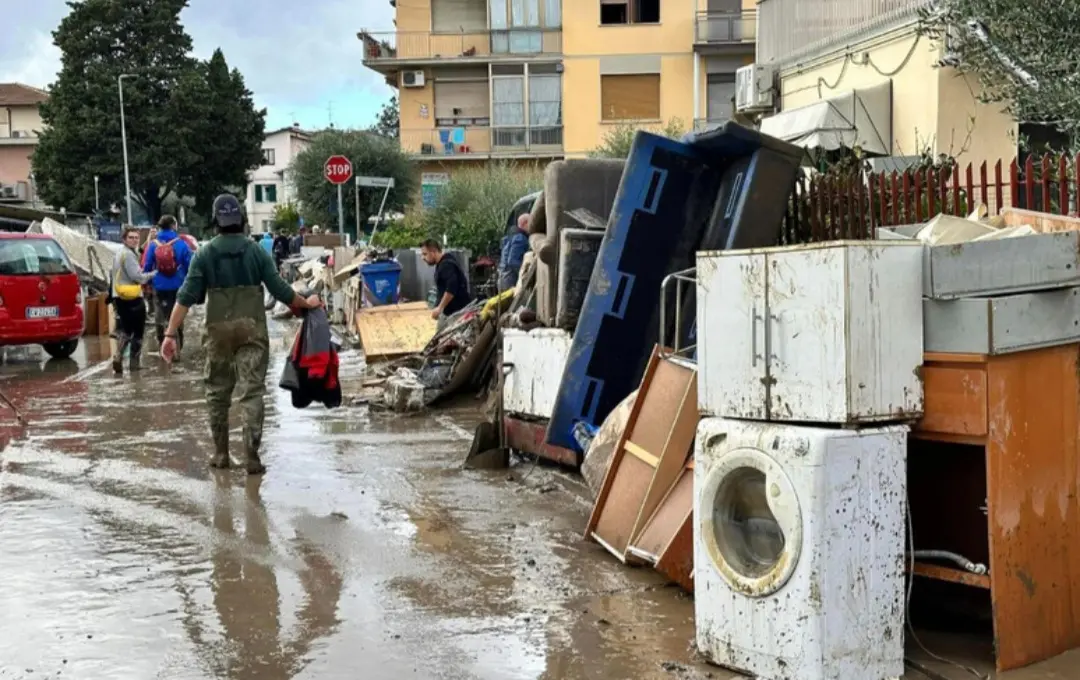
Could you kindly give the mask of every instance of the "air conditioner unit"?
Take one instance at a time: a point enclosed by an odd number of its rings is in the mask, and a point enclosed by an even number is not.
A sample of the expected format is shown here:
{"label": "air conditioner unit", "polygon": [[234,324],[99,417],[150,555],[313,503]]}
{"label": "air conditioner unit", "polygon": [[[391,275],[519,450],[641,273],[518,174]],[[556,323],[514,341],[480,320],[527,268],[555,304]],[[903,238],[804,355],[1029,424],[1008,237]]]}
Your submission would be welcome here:
{"label": "air conditioner unit", "polygon": [[751,64],[740,68],[736,72],[736,112],[741,113],[768,111],[774,109],[774,71],[771,66],[756,64]]}
{"label": "air conditioner unit", "polygon": [[26,138],[30,137],[29,131],[19,130],[13,130],[11,134],[12,138]]}
{"label": "air conditioner unit", "polygon": [[18,198],[17,186],[12,185],[0,185],[0,198],[10,199]]}
{"label": "air conditioner unit", "polygon": [[414,71],[404,71],[402,74],[402,86],[412,88],[420,88],[425,86],[425,74],[423,70],[416,70]]}

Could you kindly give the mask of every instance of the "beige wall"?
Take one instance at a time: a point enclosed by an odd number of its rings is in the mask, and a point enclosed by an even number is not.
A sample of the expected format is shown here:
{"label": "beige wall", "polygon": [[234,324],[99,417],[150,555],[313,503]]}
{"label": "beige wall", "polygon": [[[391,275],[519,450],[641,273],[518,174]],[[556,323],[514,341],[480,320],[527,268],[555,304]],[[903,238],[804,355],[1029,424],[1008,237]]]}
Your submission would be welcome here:
{"label": "beige wall", "polygon": [[893,117],[892,124],[892,150],[895,155],[916,155],[925,150],[953,155],[967,162],[995,161],[1001,157],[1007,162],[1015,156],[1015,123],[996,106],[977,102],[978,84],[974,80],[965,78],[952,69],[935,67],[941,55],[939,46],[907,32],[869,44],[849,47],[847,53],[854,55],[845,68],[845,55],[840,53],[803,69],[781,73],[781,109],[789,110],[834,97],[846,91],[874,86],[892,80]]}
{"label": "beige wall", "polygon": [[35,147],[31,145],[0,145],[0,184],[14,184],[18,182],[29,182],[29,177],[31,170],[31,157]]}
{"label": "beige wall", "polygon": [[0,137],[10,137],[13,131],[29,132],[33,136],[37,136],[37,132],[41,130],[43,126],[38,106],[14,106],[12,107],[0,107]]}

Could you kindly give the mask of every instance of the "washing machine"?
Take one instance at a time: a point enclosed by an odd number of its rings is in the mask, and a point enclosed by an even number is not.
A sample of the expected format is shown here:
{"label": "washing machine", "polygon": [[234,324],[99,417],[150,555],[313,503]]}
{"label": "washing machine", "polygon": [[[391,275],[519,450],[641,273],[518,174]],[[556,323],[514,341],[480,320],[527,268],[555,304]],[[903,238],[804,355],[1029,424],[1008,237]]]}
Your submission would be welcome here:
{"label": "washing machine", "polygon": [[694,539],[696,632],[698,648],[715,664],[747,673],[763,680],[886,680],[903,675],[904,584],[907,426],[894,426],[851,430],[705,418],[698,427],[694,484]]}

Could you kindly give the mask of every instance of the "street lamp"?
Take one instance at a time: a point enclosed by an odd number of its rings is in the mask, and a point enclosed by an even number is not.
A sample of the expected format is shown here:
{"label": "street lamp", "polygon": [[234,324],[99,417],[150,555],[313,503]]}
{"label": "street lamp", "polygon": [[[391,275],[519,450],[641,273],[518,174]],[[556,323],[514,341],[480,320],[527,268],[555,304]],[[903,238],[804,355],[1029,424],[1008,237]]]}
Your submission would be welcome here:
{"label": "street lamp", "polygon": [[123,93],[123,79],[129,77],[135,77],[131,74],[122,74],[118,76],[118,81],[122,135],[123,158],[125,181],[127,218],[129,224],[133,224],[133,217],[128,156]]}
{"label": "street lamp", "polygon": [[99,182],[99,176],[95,175],[94,177],[95,193],[95,210],[100,213],[100,205]]}

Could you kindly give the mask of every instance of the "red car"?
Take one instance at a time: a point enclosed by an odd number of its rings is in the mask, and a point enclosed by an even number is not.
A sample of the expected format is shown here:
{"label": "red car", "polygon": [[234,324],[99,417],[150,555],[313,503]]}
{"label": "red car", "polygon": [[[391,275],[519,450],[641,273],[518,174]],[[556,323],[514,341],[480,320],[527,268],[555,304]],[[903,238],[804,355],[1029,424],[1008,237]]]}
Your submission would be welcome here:
{"label": "red car", "polygon": [[72,355],[84,330],[84,315],[79,277],[61,246],[48,235],[0,232],[0,346],[39,344],[54,358],[67,358]]}

